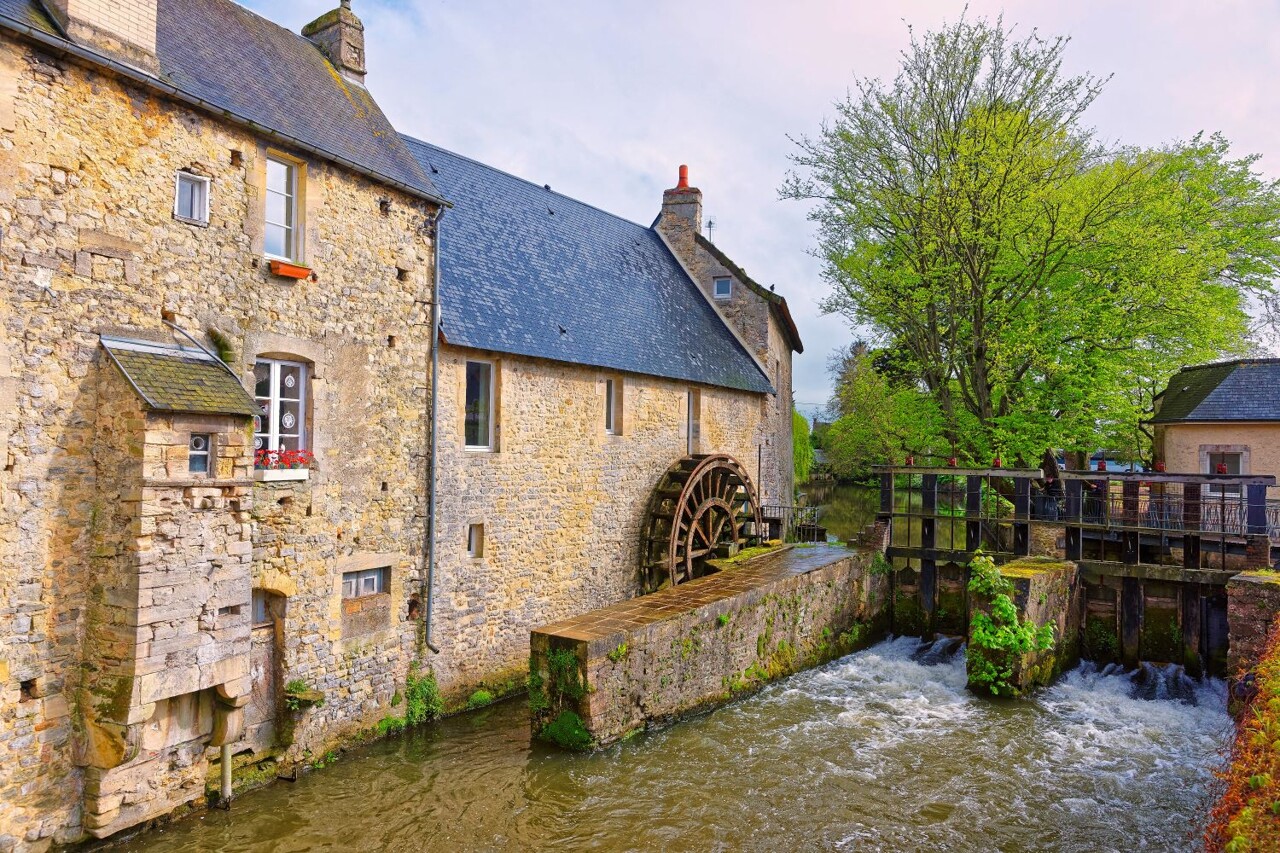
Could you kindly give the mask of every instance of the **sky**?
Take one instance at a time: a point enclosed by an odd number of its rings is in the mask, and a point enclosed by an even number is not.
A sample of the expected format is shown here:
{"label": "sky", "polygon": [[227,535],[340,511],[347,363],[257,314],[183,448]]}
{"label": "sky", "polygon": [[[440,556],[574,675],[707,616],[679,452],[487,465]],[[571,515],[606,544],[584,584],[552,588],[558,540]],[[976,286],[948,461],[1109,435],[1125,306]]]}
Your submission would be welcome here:
{"label": "sky", "polygon": [[[705,216],[715,222],[711,238],[754,278],[786,296],[806,347],[795,360],[794,385],[796,403],[809,415],[830,397],[829,355],[860,335],[843,317],[822,314],[819,303],[829,290],[814,252],[816,235],[804,203],[778,199],[797,136],[813,135],[858,78],[893,79],[910,27],[932,30],[959,17],[965,4],[938,0],[855,2],[851,0],[524,0],[354,0],[353,8],[365,24],[369,88],[396,128],[646,225],[657,216],[663,189],[675,185],[679,164],[689,164],[692,183],[703,191]],[[1147,147],[1219,130],[1233,143],[1233,155],[1260,154],[1259,171],[1280,178],[1280,2],[1088,0],[992,3],[968,2],[969,18],[1003,16],[1007,26],[1072,37],[1065,59],[1066,72],[1114,76],[1085,118],[1104,139]],[[336,5],[337,0],[241,0],[246,6],[295,31]]]}

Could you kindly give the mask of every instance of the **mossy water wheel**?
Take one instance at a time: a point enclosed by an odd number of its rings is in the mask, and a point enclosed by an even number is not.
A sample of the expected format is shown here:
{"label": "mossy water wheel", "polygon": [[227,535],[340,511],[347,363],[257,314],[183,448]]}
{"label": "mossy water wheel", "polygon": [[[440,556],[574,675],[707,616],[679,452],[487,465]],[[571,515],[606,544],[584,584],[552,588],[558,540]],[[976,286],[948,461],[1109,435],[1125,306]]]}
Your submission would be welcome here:
{"label": "mossy water wheel", "polygon": [[758,538],[763,528],[756,490],[744,467],[732,457],[724,454],[688,456],[675,462],[661,478],[651,497],[641,543],[642,578],[646,593],[706,575],[706,560],[727,557]]}

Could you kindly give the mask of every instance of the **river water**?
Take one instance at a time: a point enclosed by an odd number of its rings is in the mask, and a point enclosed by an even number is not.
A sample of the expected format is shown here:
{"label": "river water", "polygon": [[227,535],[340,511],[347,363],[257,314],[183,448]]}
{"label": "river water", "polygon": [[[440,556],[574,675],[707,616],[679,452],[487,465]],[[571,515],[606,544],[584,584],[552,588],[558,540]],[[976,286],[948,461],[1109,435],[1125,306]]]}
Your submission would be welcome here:
{"label": "river water", "polygon": [[1186,701],[1138,699],[1127,675],[1100,675],[1087,663],[1029,702],[993,702],[967,693],[962,653],[928,666],[918,661],[918,641],[901,637],[785,680],[731,706],[590,755],[572,755],[531,744],[527,713],[520,699],[450,719],[348,753],[326,769],[242,797],[229,812],[213,811],[114,845],[128,851],[511,851],[542,850],[657,851],[1109,851],[1198,849],[1198,822],[1212,801],[1213,777],[1233,732],[1220,681],[1192,687]]}

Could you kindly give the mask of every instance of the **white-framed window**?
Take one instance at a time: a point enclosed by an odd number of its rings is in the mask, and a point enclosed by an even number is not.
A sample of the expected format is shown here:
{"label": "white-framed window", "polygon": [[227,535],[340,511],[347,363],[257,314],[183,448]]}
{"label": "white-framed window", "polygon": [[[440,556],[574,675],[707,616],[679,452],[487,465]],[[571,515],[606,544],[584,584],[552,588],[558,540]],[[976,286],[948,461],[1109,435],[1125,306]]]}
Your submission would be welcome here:
{"label": "white-framed window", "polygon": [[467,549],[468,555],[472,558],[480,558],[484,556],[485,541],[484,530],[484,525],[481,523],[473,523],[468,525],[467,536]]}
{"label": "white-framed window", "polygon": [[255,364],[255,399],[261,411],[254,421],[254,449],[274,451],[308,449],[308,438],[305,427],[306,393],[308,369],[305,363],[271,359],[258,359]]}
{"label": "white-framed window", "polygon": [[464,445],[466,449],[481,450],[491,450],[494,446],[494,366],[492,362],[468,360],[465,366],[465,392]]}
{"label": "white-framed window", "polygon": [[207,225],[209,220],[209,197],[210,179],[184,171],[177,171],[175,185],[174,217],[178,219],[192,224]]}
{"label": "white-framed window", "polygon": [[732,297],[732,279],[729,277],[715,277],[713,280],[713,291],[715,299],[728,299]]}
{"label": "white-framed window", "polygon": [[297,220],[298,168],[296,164],[273,157],[268,157],[266,165],[266,187],[265,212],[264,252],[267,256],[284,260],[295,260],[298,254],[297,235]]}
{"label": "white-framed window", "polygon": [[357,598],[387,592],[389,588],[390,571],[388,567],[377,568],[343,573],[342,598]]}
{"label": "white-framed window", "polygon": [[604,424],[606,433],[612,435],[621,435],[622,407],[622,379],[614,377],[605,379],[605,413]]}
{"label": "white-framed window", "polygon": [[189,437],[188,460],[188,472],[194,474],[209,474],[211,470],[212,449],[213,443],[211,434],[203,433],[192,433]]}

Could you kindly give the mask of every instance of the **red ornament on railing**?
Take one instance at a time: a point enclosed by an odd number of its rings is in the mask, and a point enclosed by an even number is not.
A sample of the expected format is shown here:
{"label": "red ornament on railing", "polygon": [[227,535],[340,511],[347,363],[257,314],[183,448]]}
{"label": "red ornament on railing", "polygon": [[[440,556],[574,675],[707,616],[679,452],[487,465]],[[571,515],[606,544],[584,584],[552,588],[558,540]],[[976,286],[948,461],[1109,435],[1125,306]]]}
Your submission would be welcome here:
{"label": "red ornament on railing", "polygon": [[907,455],[905,461],[906,466],[910,467],[914,465],[914,455]]}
{"label": "red ornament on railing", "polygon": [[1155,472],[1159,473],[1163,473],[1166,471],[1166,467],[1165,463],[1161,460],[1157,460],[1154,464],[1154,468]]}
{"label": "red ornament on railing", "polygon": [[1221,475],[1225,475],[1229,473],[1227,466],[1224,462],[1219,462],[1216,466],[1215,473]]}
{"label": "red ornament on railing", "polygon": [[957,458],[953,456],[948,459],[948,467],[957,467],[958,463]]}
{"label": "red ornament on railing", "polygon": [[1105,457],[1098,459],[1097,467],[1096,470],[1100,472],[1105,472],[1107,469],[1107,465]]}
{"label": "red ornament on railing", "polygon": [[997,456],[993,458],[992,467],[997,469],[1001,467],[1002,463],[1000,457]]}

